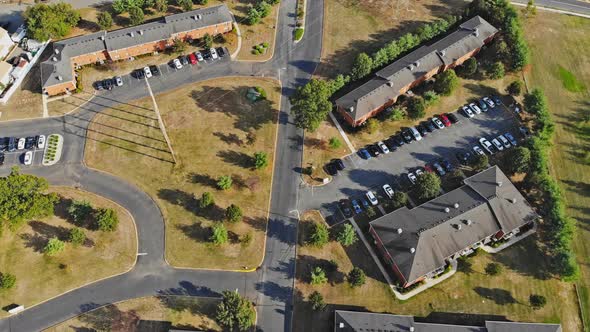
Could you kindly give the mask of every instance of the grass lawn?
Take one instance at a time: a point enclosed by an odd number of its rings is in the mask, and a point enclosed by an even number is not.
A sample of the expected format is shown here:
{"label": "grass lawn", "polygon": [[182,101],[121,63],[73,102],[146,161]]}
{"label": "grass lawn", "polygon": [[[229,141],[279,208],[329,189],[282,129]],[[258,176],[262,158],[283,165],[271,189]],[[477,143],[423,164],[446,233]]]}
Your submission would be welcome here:
{"label": "grass lawn", "polygon": [[177,328],[208,331],[223,331],[214,319],[215,309],[220,300],[216,299],[182,296],[170,296],[144,297],[107,305],[63,322],[46,330],[46,332],[93,331],[117,331],[140,332],[144,331],[157,332],[167,332],[172,328]]}
{"label": "grass lawn", "polygon": [[324,5],[324,24],[322,50],[322,61],[315,74],[324,77],[332,77],[337,73],[349,71],[356,55],[361,52],[371,53],[383,45],[407,32],[412,31],[422,24],[444,16],[465,7],[467,3],[459,0],[442,1],[438,0],[411,1],[407,0],[398,0],[390,1],[382,0],[370,1],[348,0],[325,0]]}
{"label": "grass lawn", "polygon": [[41,91],[41,79],[38,65],[31,69],[31,70],[21,84],[18,90],[13,94],[8,103],[4,105],[0,104],[0,121],[4,121],[22,119],[43,117],[43,111]]}
{"label": "grass lawn", "polygon": [[[399,301],[395,299],[363,245],[359,242],[345,249],[334,240],[322,249],[300,245],[307,236],[310,222],[321,222],[317,213],[305,213],[299,227],[299,246],[297,254],[294,331],[328,331],[333,321],[332,312],[336,309],[361,310],[420,316],[430,321],[463,324],[481,324],[486,318],[507,319],[517,321],[548,322],[561,322],[565,331],[580,331],[580,323],[574,291],[572,285],[553,279],[547,279],[543,273],[548,264],[535,245],[536,238],[532,237],[496,255],[481,254],[470,259],[472,265],[469,269],[464,267],[448,280],[406,301]],[[331,260],[338,262],[338,271],[328,273],[329,283],[321,286],[312,286],[309,282],[310,269],[318,265],[325,265]],[[366,284],[357,289],[351,288],[345,280],[345,276],[355,265],[364,269],[367,276]],[[307,302],[307,296],[315,290],[319,291],[328,305],[324,311],[314,313]],[[528,303],[528,298],[532,293],[544,295],[547,299],[547,305],[539,310],[533,310]],[[503,268],[503,273],[493,277],[485,274],[485,266],[490,262],[498,262]]]}
{"label": "grass lawn", "polygon": [[[151,99],[147,98],[107,110],[96,116],[90,127],[86,147],[85,160],[88,165],[114,174],[135,183],[153,197],[161,209],[166,221],[166,259],[174,266],[202,268],[239,269],[258,266],[262,258],[269,203],[277,117],[281,90],[275,81],[268,79],[242,78],[223,78],[188,86],[155,96],[179,163],[175,167],[158,126]],[[221,246],[210,244],[211,226],[216,222],[223,221],[225,209],[230,204],[236,204],[242,208],[245,221],[235,224],[226,223],[229,233],[229,243]],[[260,85],[268,93],[268,101],[249,102],[245,96],[247,88]],[[253,153],[259,151],[267,152],[270,165],[261,170],[253,170]],[[204,192],[212,192],[216,206],[203,210],[198,208],[198,200]],[[216,188],[217,180],[222,175],[232,176],[233,187],[225,192]],[[257,138],[253,144],[246,143],[247,132],[253,132]]]}
{"label": "grass lawn", "polygon": [[54,97],[55,99],[48,101],[47,106],[49,116],[60,116],[68,113],[78,108],[93,98],[93,90],[86,90],[70,96],[66,96]]}
{"label": "grass lawn", "polygon": [[[549,108],[556,123],[556,130],[553,148],[551,152],[551,171],[559,181],[564,193],[569,215],[575,218],[577,223],[575,247],[582,274],[578,283],[584,308],[586,323],[590,324],[590,246],[589,242],[590,236],[590,158],[588,157],[590,149],[590,89],[590,25],[588,20],[569,16],[539,12],[536,17],[528,20],[525,26],[525,35],[530,45],[532,66],[526,76],[529,87],[538,87],[544,90],[549,102]],[[590,331],[590,326],[586,326],[586,331]]]}
{"label": "grass lawn", "polygon": [[[61,201],[56,207],[55,216],[32,221],[15,232],[5,231],[0,238],[0,271],[16,275],[17,281],[13,289],[0,291],[0,308],[15,303],[28,307],[93,281],[127,271],[135,262],[137,247],[135,226],[128,212],[113,202],[90,193],[67,187],[51,187],[61,197]],[[120,221],[117,231],[111,233],[85,229],[88,239],[85,244],[77,248],[67,243],[65,251],[51,258],[43,254],[42,250],[49,239],[56,236],[63,240],[67,239],[68,232],[73,226],[66,211],[71,200],[87,200],[95,207],[107,207],[116,209]],[[0,317],[7,316],[7,311],[0,311]]]}

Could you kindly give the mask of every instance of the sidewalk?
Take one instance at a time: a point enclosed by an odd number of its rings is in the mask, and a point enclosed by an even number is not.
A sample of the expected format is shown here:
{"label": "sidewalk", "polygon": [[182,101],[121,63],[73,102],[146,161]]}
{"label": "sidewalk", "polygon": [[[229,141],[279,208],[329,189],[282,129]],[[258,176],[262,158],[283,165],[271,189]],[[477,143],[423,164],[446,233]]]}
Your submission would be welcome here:
{"label": "sidewalk", "polygon": [[537,228],[537,224],[535,223],[534,227],[530,230],[524,233],[517,236],[516,235],[511,238],[506,242],[499,246],[495,248],[487,245],[483,245],[481,246],[482,250],[483,250],[488,253],[493,254],[497,253],[524,239],[525,238],[536,232]]}
{"label": "sidewalk", "polygon": [[343,138],[352,154],[356,152],[356,150],[346,134],[340,125],[338,121],[331,111],[329,114],[329,115],[331,119],[337,128],[339,132]]}

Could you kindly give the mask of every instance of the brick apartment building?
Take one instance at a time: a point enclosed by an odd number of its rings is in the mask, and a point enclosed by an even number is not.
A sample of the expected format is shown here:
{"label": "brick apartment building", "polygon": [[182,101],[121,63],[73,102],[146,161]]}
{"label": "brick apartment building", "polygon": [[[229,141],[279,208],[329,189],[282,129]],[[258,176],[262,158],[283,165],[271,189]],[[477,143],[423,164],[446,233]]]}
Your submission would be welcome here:
{"label": "brick apartment building", "polygon": [[44,94],[53,95],[63,94],[76,88],[75,69],[88,64],[128,59],[139,55],[152,53],[161,51],[173,45],[174,38],[187,40],[200,38],[207,34],[214,35],[230,32],[234,21],[233,16],[225,4],[211,7],[163,17],[161,19],[140,25],[113,31],[103,31],[58,41],[53,43],[53,51],[49,58],[41,63],[41,74]]}
{"label": "brick apartment building", "polygon": [[535,222],[538,217],[526,200],[496,165],[464,180],[464,184],[460,187],[412,209],[404,207],[370,222],[370,233],[384,261],[403,286],[407,287],[426,278],[431,278],[441,274],[450,261],[471,253],[482,245],[495,241],[509,238],[533,228]]}
{"label": "brick apartment building", "polygon": [[374,77],[362,85],[336,100],[337,110],[350,125],[354,127],[361,125],[368,119],[374,116],[387,107],[395,103],[398,97],[417,85],[439,73],[459,65],[479,52],[482,47],[493,39],[498,30],[482,18],[477,15],[460,25],[458,29],[433,44],[420,47],[402,58],[376,72]]}

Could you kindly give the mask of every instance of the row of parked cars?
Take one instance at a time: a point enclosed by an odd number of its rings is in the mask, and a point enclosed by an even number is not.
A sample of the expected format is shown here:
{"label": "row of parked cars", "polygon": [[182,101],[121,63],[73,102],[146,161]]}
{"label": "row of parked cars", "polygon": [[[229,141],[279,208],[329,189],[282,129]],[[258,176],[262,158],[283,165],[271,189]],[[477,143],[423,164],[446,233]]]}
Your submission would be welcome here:
{"label": "row of parked cars", "polygon": [[[369,190],[365,193],[364,197],[351,200],[350,203],[347,199],[343,199],[339,201],[338,205],[345,217],[350,217],[354,214],[359,214],[371,206],[377,206],[379,203],[375,192]],[[389,199],[393,199],[394,191],[389,184],[382,185],[382,188],[384,193]]]}
{"label": "row of parked cars", "polygon": [[0,165],[3,165],[5,160],[5,152],[12,152],[17,151],[28,150],[30,151],[26,151],[23,157],[23,161],[25,165],[30,165],[32,161],[33,154],[31,150],[36,149],[34,148],[43,149],[45,146],[46,140],[45,135],[39,135],[33,136],[19,138],[15,137],[0,137]]}

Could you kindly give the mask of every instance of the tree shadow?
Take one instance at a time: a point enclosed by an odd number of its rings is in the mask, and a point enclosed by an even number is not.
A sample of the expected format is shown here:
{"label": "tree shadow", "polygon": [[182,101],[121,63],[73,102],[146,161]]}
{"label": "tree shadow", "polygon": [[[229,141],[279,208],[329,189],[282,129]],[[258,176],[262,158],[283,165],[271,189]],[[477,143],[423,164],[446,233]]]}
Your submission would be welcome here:
{"label": "tree shadow", "polygon": [[179,287],[171,288],[166,289],[157,291],[158,295],[182,295],[197,296],[217,298],[221,298],[221,294],[215,291],[208,287],[202,286],[195,286],[192,282],[184,280],[179,282]]}
{"label": "tree shadow", "polygon": [[200,174],[192,172],[187,175],[188,180],[192,183],[199,184],[210,187],[216,189],[217,187],[217,180],[206,174]]}
{"label": "tree shadow", "polygon": [[244,143],[237,134],[233,133],[226,134],[221,132],[214,132],[213,135],[214,136],[218,137],[221,141],[229,145],[236,145],[240,148]]}
{"label": "tree shadow", "polygon": [[68,241],[69,229],[62,226],[55,226],[39,221],[32,221],[27,224],[32,228],[33,234],[28,233],[24,233],[19,235],[21,239],[25,242],[25,247],[31,248],[36,252],[43,252],[44,247],[45,247],[50,239],[56,237],[62,241]]}
{"label": "tree shadow", "polygon": [[249,155],[244,153],[231,150],[227,150],[225,151],[221,151],[217,152],[217,156],[219,157],[226,163],[232,164],[244,168],[249,169],[254,166],[254,158]]}
{"label": "tree shadow", "polygon": [[88,304],[82,306],[85,308],[81,310],[86,313],[79,316],[78,319],[82,322],[90,326],[92,329],[100,331],[130,331],[140,322],[140,316],[135,310],[126,311],[122,311],[114,304],[109,304],[95,309],[91,308],[93,304]]}
{"label": "tree shadow", "polygon": [[[491,256],[494,260],[519,273],[526,276],[531,276],[539,280],[546,280],[551,278],[551,272],[549,256],[538,246],[537,235],[533,234],[527,238]],[[526,256],[526,260],[522,258]]]}
{"label": "tree shadow", "polygon": [[203,227],[201,222],[197,221],[189,225],[176,225],[175,227],[183,232],[189,238],[198,242],[208,242],[212,235],[212,231],[210,227]]}
{"label": "tree shadow", "polygon": [[256,230],[265,231],[266,229],[267,222],[267,218],[263,217],[253,217],[255,218],[249,217],[243,217],[243,222],[247,224],[251,227]]}
{"label": "tree shadow", "polygon": [[321,267],[326,273],[328,280],[329,284],[333,285],[341,283],[345,281],[346,274],[343,272],[331,262],[325,259],[319,258],[312,256],[306,255],[298,256],[297,261],[296,278],[302,282],[311,283],[311,274],[313,270],[317,267]]}
{"label": "tree shadow", "polygon": [[475,287],[473,290],[482,297],[495,302],[496,304],[501,305],[514,304],[519,302],[512,296],[510,291],[503,289],[497,288],[493,288]]}

